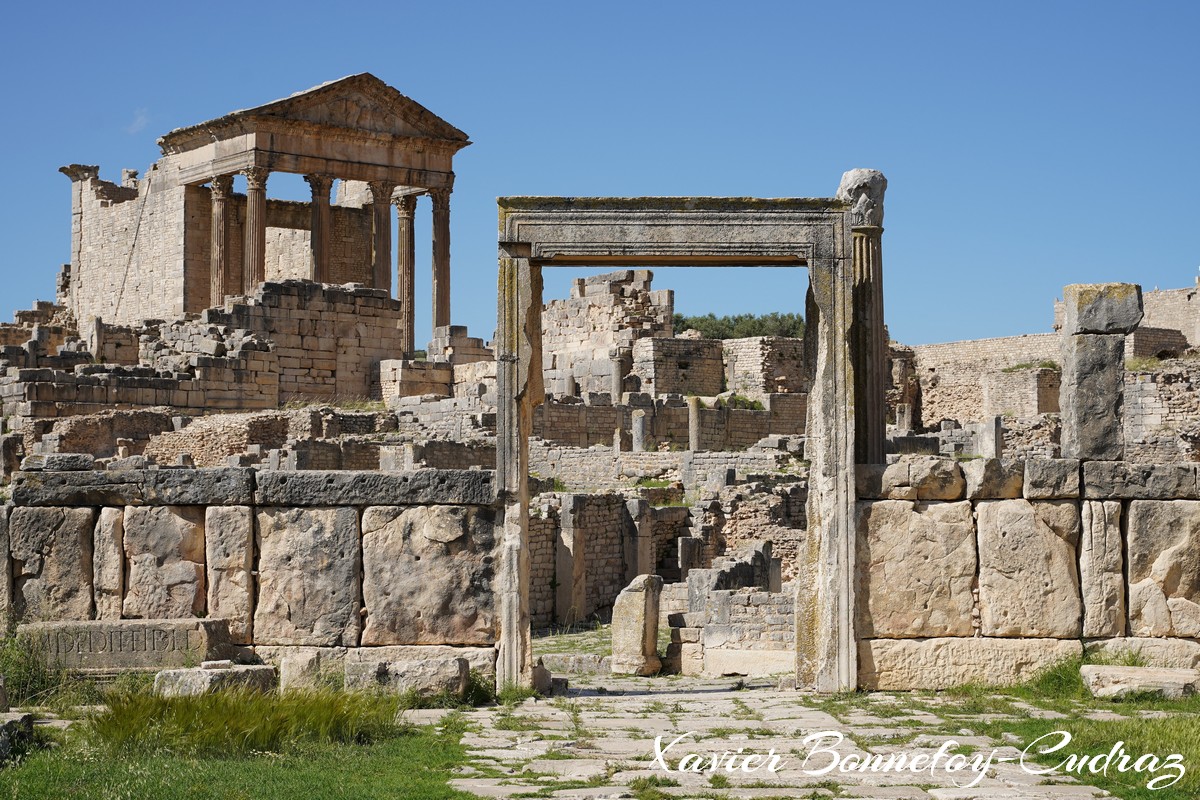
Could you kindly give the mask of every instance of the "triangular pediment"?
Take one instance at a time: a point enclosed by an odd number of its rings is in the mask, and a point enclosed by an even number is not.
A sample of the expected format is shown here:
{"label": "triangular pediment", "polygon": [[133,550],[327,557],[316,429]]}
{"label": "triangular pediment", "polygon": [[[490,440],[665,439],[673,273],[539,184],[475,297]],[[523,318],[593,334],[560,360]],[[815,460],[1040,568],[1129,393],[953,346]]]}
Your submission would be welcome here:
{"label": "triangular pediment", "polygon": [[198,141],[196,135],[200,133],[206,136],[223,128],[253,128],[255,119],[281,119],[392,136],[418,137],[458,143],[461,147],[470,143],[466,134],[371,74],[362,73],[326,83],[266,104],[233,112],[217,119],[173,131],[160,139],[166,153],[168,148],[188,149]]}

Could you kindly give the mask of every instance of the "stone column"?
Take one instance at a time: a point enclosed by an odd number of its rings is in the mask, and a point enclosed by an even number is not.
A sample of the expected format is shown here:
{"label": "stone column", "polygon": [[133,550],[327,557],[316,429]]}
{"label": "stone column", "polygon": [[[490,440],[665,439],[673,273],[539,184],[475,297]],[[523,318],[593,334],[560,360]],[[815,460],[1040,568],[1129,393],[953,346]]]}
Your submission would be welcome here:
{"label": "stone column", "polygon": [[332,283],[329,260],[332,219],[330,201],[330,189],[332,185],[332,176],[314,174],[304,176],[305,181],[310,185],[312,198],[311,203],[311,223],[310,236],[311,258],[311,280],[322,283]]}
{"label": "stone column", "polygon": [[874,170],[856,169],[844,173],[836,198],[850,203],[853,241],[853,323],[851,346],[855,374],[856,418],[855,454],[857,463],[883,464],[886,435],[886,390],[889,381],[887,339],[884,323],[882,261],[883,203],[887,182],[883,174]]}
{"label": "stone column", "polygon": [[1065,316],[1062,331],[1062,358],[1063,366],[1060,396],[1062,426],[1061,449],[1063,458],[1087,460],[1122,460],[1124,452],[1122,414],[1124,387],[1124,361],[1125,335],[1136,329],[1144,316],[1140,285],[1109,283],[1068,285],[1064,289]]}
{"label": "stone column", "polygon": [[368,185],[371,197],[372,215],[372,279],[374,288],[384,289],[391,295],[391,221],[390,217],[391,195],[396,185],[386,181],[371,181]]}
{"label": "stone column", "polygon": [[702,432],[700,418],[700,398],[695,396],[687,397],[689,442],[688,450],[695,452],[701,449]]}
{"label": "stone column", "polygon": [[415,309],[415,255],[414,218],[417,199],[417,195],[403,195],[396,200],[398,225],[397,278],[397,297],[401,305],[401,335],[405,356],[409,358],[415,349],[415,327],[414,323]]}
{"label": "stone column", "polygon": [[633,452],[643,452],[645,449],[645,424],[646,412],[641,409],[637,409],[632,412],[631,432]]}
{"label": "stone column", "polygon": [[653,675],[660,671],[661,665],[657,650],[660,597],[663,584],[662,578],[656,575],[643,574],[637,577],[619,594],[614,604],[612,618],[612,646],[611,673],[616,674]]}
{"label": "stone column", "polygon": [[228,221],[226,217],[226,207],[228,198],[232,191],[233,175],[215,176],[211,182],[210,296],[209,305],[215,307],[223,305],[225,296],[242,294],[242,271],[232,269],[229,260]]}
{"label": "stone column", "polygon": [[433,328],[451,325],[450,286],[450,242],[449,189],[431,189],[429,193],[432,200],[433,210],[433,258],[432,262],[433,282]]}
{"label": "stone column", "polygon": [[266,220],[266,187],[269,171],[262,167],[250,167],[243,171],[247,181],[247,199],[245,221],[245,239],[243,269],[244,277],[242,291],[246,294],[253,294],[265,280]]}

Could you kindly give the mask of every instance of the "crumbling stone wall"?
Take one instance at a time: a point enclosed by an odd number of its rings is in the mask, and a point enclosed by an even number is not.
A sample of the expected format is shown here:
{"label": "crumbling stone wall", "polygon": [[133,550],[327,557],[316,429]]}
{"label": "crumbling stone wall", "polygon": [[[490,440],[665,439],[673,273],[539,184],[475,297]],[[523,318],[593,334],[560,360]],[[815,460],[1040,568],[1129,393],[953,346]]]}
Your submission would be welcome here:
{"label": "crumbling stone wall", "polygon": [[1200,460],[1200,399],[1196,390],[1200,385],[1200,363],[1189,359],[1170,359],[1148,369],[1125,372],[1123,430],[1127,460],[1143,463],[1157,463]]}
{"label": "crumbling stone wall", "polygon": [[921,394],[919,423],[926,429],[935,428],[941,420],[950,419],[966,422],[981,421],[984,401],[980,376],[1023,364],[1040,364],[1047,361],[1059,362],[1059,335],[1050,333],[916,346],[912,348],[915,355],[915,366]]}
{"label": "crumbling stone wall", "polygon": [[988,372],[982,375],[983,398],[980,419],[995,416],[1018,417],[1034,417],[1042,413],[1059,413],[1059,393],[1062,373],[1056,369],[1030,366],[1021,368]]}
{"label": "crumbling stone wall", "polygon": [[632,353],[633,363],[632,375],[636,380],[639,391],[654,395],[673,393],[713,396],[725,391],[725,373],[722,358],[722,342],[718,340],[681,338],[645,337],[633,343]]}
{"label": "crumbling stone wall", "polygon": [[724,364],[726,389],[753,398],[761,398],[765,395],[776,393],[807,393],[808,387],[804,371],[803,350],[803,339],[786,337],[750,337],[739,339],[729,339],[721,341]]}

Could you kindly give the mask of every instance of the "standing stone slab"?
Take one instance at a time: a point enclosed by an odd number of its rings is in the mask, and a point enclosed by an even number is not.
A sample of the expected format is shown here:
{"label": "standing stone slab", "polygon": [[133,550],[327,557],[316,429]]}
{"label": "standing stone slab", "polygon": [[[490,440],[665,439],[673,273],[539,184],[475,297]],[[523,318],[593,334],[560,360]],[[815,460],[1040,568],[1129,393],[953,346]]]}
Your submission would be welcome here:
{"label": "standing stone slab", "polygon": [[893,640],[889,638],[859,641],[859,685],[861,689],[887,691],[938,690],[973,682],[1004,685],[1028,680],[1045,668],[1067,659],[1080,657],[1084,649],[1078,640],[1047,639],[1006,639],[953,637],[942,638]]}
{"label": "standing stone slab", "polygon": [[13,596],[13,573],[10,552],[10,545],[8,519],[12,508],[7,505],[0,505],[0,613],[6,618],[12,606]]}
{"label": "standing stone slab", "polygon": [[612,657],[610,669],[615,674],[652,675],[659,672],[661,664],[657,651],[660,594],[663,586],[663,579],[656,575],[644,574],[635,578],[618,596],[614,604],[612,616]]}
{"label": "standing stone slab", "polygon": [[47,663],[58,664],[68,669],[109,670],[180,667],[229,656],[228,626],[224,619],[191,619],[187,620],[119,620],[33,623],[18,626],[17,635],[33,642],[36,650]]}
{"label": "standing stone slab", "polygon": [[253,594],[253,510],[243,506],[211,506],[205,512],[205,551],[207,571],[207,599],[209,616],[229,619],[231,640],[239,644],[251,644],[252,638]]}
{"label": "standing stone slab", "polygon": [[125,564],[124,553],[124,512],[122,508],[105,507],[100,509],[98,522],[95,531],[93,562],[95,607],[97,619],[121,619],[122,605],[124,593]]}
{"label": "standing stone slab", "polygon": [[1064,308],[1063,333],[1068,335],[1087,334],[1123,334],[1132,333],[1143,319],[1143,305],[1141,288],[1138,284],[1120,283],[1104,283],[1100,284],[1072,284],[1064,287]]}
{"label": "standing stone slab", "polygon": [[166,619],[196,617],[205,615],[205,570],[204,509],[194,506],[127,506],[124,515],[124,549],[128,567],[123,612],[124,618]]}
{"label": "standing stone slab", "polygon": [[93,616],[93,534],[97,512],[90,508],[34,508],[16,507],[8,520],[14,584],[14,610],[18,619],[28,622],[56,620],[90,620]]}
{"label": "standing stone slab", "polygon": [[976,556],[975,533],[970,502],[932,503],[885,500],[857,504],[858,633],[863,638],[884,637],[971,636]]}
{"label": "standing stone slab", "polygon": [[496,622],[493,584],[495,551],[494,518],[491,510],[461,506],[389,507],[368,507],[363,515],[363,597],[367,614],[362,639],[362,645],[448,644],[453,645],[492,645],[496,640]]}
{"label": "standing stone slab", "polygon": [[1129,620],[1131,636],[1150,636],[1200,637],[1200,502],[1184,500],[1166,501],[1134,500],[1129,507],[1128,538]]}
{"label": "standing stone slab", "polygon": [[984,636],[1074,638],[1080,636],[1082,611],[1076,551],[1080,535],[1079,510],[1072,501],[1031,502],[1024,500],[980,501],[977,508],[980,571],[979,597],[982,632]]}
{"label": "standing stone slab", "polygon": [[259,557],[258,593],[253,621],[256,644],[268,645],[357,646],[360,628],[360,576],[359,525],[358,512],[352,508],[280,508],[268,507],[257,511],[256,547]]}
{"label": "standing stone slab", "polygon": [[1082,529],[1080,549],[1080,575],[1083,594],[1083,634],[1085,638],[1117,637],[1125,635],[1125,602],[1123,542],[1120,525],[1121,519],[1121,503],[1117,501],[1086,501],[1082,501]]}
{"label": "standing stone slab", "polygon": [[1123,458],[1122,408],[1123,404],[1125,336],[1119,335],[1100,335],[1085,334],[1064,337],[1062,348],[1064,360],[1060,402],[1062,418],[1061,451],[1065,458],[1115,461]]}

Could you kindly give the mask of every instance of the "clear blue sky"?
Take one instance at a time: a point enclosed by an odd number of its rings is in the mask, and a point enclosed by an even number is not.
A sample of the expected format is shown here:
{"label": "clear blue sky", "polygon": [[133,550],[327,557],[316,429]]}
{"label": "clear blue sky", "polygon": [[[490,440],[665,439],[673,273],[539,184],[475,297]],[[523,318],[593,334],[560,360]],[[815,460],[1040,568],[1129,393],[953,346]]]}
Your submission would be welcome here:
{"label": "clear blue sky", "polygon": [[[355,72],[370,71],[468,133],[475,144],[458,154],[453,202],[453,317],[487,339],[495,326],[495,196],[516,194],[831,196],[844,169],[881,168],[889,178],[884,241],[887,320],[894,338],[911,344],[1049,330],[1052,302],[1066,283],[1123,280],[1166,288],[1192,285],[1200,265],[1200,4],[1192,2],[818,3],[513,2],[247,3],[28,3],[9,10],[0,61],[6,78],[0,201],[0,315],[52,296],[57,265],[69,259],[69,183],[56,169],[70,162],[100,164],[102,177],[117,180],[123,166],[145,170],[157,157],[156,136]],[[656,273],[656,285],[673,287],[682,313],[803,311],[804,274],[785,270],[673,270]],[[428,205],[422,205],[418,233],[418,340],[428,336]],[[276,176],[269,195],[303,200],[305,184]],[[565,293],[566,272],[548,282],[547,297]]]}

